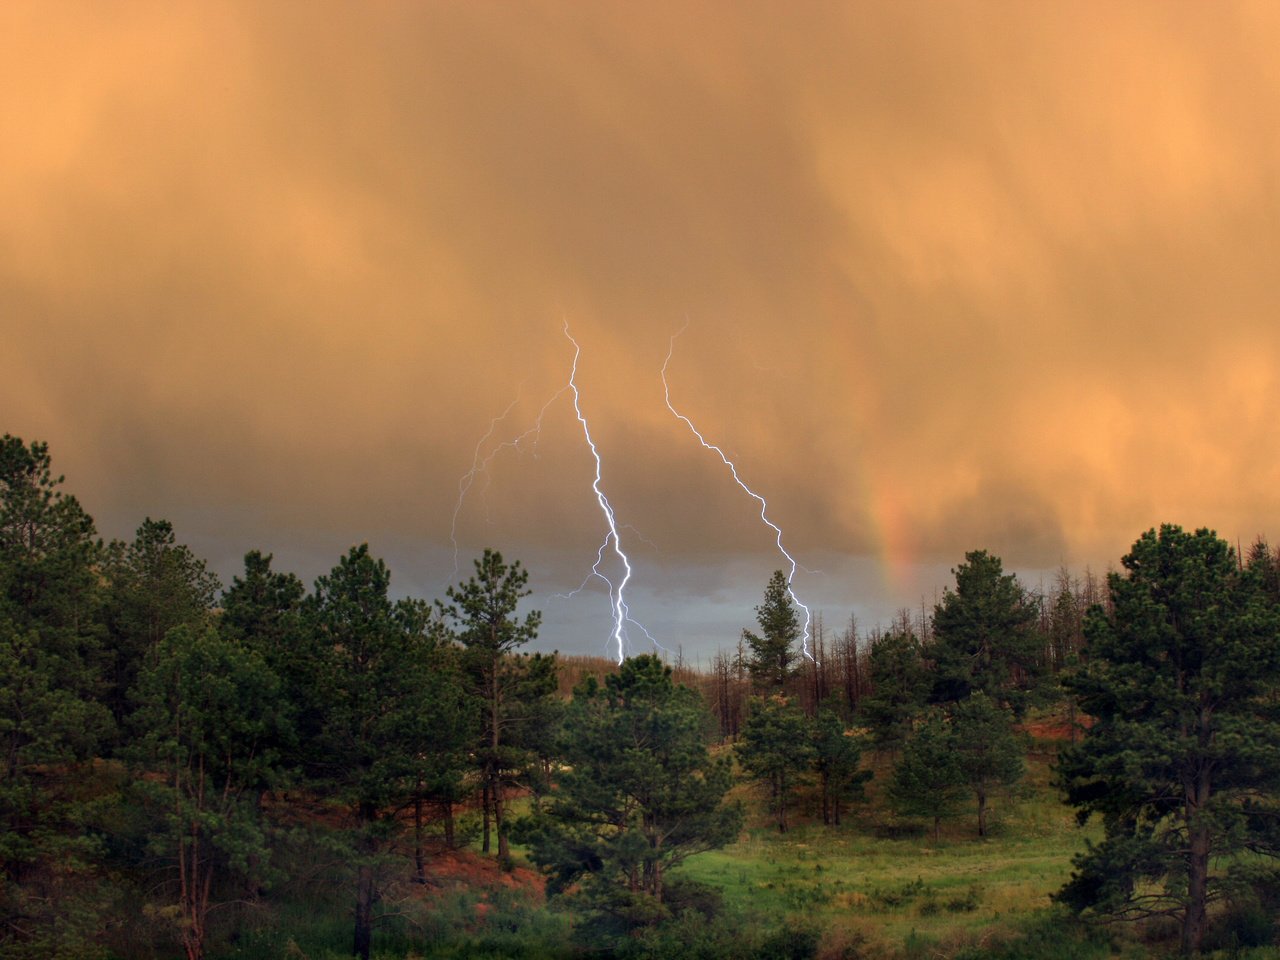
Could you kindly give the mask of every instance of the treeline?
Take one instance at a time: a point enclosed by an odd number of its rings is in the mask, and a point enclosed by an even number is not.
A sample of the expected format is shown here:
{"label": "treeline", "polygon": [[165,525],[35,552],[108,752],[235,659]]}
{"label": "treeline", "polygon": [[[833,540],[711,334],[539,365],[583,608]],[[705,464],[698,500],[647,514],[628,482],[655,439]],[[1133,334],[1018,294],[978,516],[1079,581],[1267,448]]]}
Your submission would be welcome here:
{"label": "treeline", "polygon": [[[873,726],[884,722],[885,699],[900,701],[905,715],[911,716],[927,696],[913,692],[924,682],[916,679],[945,661],[954,680],[956,653],[947,651],[962,640],[935,637],[935,610],[922,605],[916,610],[900,609],[889,626],[878,624],[863,632],[854,616],[838,631],[829,630],[821,613],[814,615],[808,647],[811,655],[805,657],[799,644],[800,628],[795,627],[784,691],[811,716],[821,703],[837,702],[846,715],[864,715],[870,707]],[[1079,579],[1063,568],[1048,591],[1034,590],[1003,574],[1001,560],[980,550],[968,554],[956,574],[957,584],[943,596],[948,618],[954,622],[961,608],[990,602],[1003,607],[994,619],[1004,618],[1006,622],[985,624],[1017,639],[1004,639],[1012,648],[996,654],[1009,660],[1021,686],[1037,702],[1051,702],[1062,694],[1053,679],[1077,662],[1084,643],[1084,613],[1095,605],[1109,606],[1107,582],[1088,570]],[[740,733],[748,701],[758,687],[750,666],[755,650],[749,642],[750,631],[744,631],[735,649],[716,651],[707,670],[714,682],[701,681],[716,714],[721,738],[736,740]],[[776,598],[779,573],[770,587]],[[886,742],[882,732],[876,742]]]}
{"label": "treeline", "polygon": [[556,695],[555,657],[519,651],[536,634],[539,614],[515,615],[528,575],[490,550],[475,564],[475,575],[436,602],[389,598],[389,569],[364,546],[353,547],[309,592],[295,575],[272,570],[270,556],[249,552],[244,571],[225,589],[164,521],[146,519],[131,542],[102,542],[78,500],[62,492],[45,445],[6,435],[0,443],[0,784],[0,953],[7,957],[95,956],[111,948],[136,954],[139,941],[168,938],[194,960],[204,955],[214,912],[227,905],[258,903],[280,878],[278,851],[295,841],[297,827],[323,829],[320,845],[351,876],[355,954],[368,958],[384,880],[407,860],[414,880],[425,880],[428,819],[436,822],[446,845],[455,842],[455,811],[463,801],[479,805],[483,848],[508,858],[508,792],[514,787],[545,792],[562,703]]}
{"label": "treeline", "polygon": [[132,541],[104,543],[76,499],[62,491],[45,446],[5,435],[0,453],[0,955],[15,957],[163,956],[177,945],[193,960],[236,931],[236,916],[266,908],[295,872],[342,879],[350,906],[352,953],[368,960],[375,932],[428,880],[435,853],[474,842],[509,867],[512,842],[524,844],[552,894],[572,903],[591,944],[631,944],[668,920],[716,913],[716,896],[679,876],[681,861],[737,838],[745,812],[727,798],[737,776],[759,784],[773,823],[785,832],[801,796],[812,798],[814,815],[835,829],[865,794],[868,748],[881,755],[882,793],[901,815],[931,825],[966,812],[985,835],[991,799],[1022,776],[1026,746],[1020,730],[1030,711],[1061,700],[1084,711],[1058,768],[1059,783],[1082,816],[1100,816],[1107,838],[1082,856],[1061,900],[1076,911],[1111,917],[1177,916],[1185,950],[1198,950],[1216,901],[1268,909],[1280,886],[1265,858],[1280,852],[1280,563],[1262,542],[1243,559],[1211,533],[1169,527],[1144,535],[1105,584],[1062,576],[1047,598],[1029,592],[986,551],[970,552],[936,607],[859,638],[855,623],[832,638],[818,621],[806,655],[787,579],[776,572],[736,650],[718,654],[707,674],[642,655],[616,666],[523,651],[541,626],[538,612],[519,614],[528,574],[488,549],[442,600],[391,599],[388,567],[358,545],[309,588],[256,550],[225,589],[164,521],[146,519]]}

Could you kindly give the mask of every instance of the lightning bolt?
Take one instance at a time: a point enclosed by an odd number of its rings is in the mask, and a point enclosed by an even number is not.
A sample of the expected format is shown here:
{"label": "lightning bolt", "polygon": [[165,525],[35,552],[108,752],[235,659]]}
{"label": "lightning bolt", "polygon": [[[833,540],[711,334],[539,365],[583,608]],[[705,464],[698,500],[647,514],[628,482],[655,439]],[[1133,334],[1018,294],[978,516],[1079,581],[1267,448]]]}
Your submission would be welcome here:
{"label": "lightning bolt", "polygon": [[[568,386],[572,391],[574,410],[595,463],[595,470],[592,485],[598,504],[606,520],[608,531],[597,552],[597,558],[590,575],[601,579],[608,587],[612,606],[614,628],[612,634],[617,650],[618,664],[625,659],[626,627],[628,623],[636,624],[654,645],[658,645],[648,630],[632,618],[625,597],[625,590],[633,572],[630,560],[622,547],[615,513],[602,488],[602,459],[590,432],[588,421],[582,411],[580,393],[575,380],[581,348],[572,335],[566,320],[563,330],[566,337],[574,346],[574,356]],[[601,570],[605,554],[610,545],[623,567],[625,573],[616,585]]]}
{"label": "lightning bolt", "polygon": [[802,646],[804,657],[816,663],[809,649],[808,642],[812,617],[810,609],[796,595],[791,585],[798,568],[797,560],[785,549],[783,542],[783,530],[768,517],[768,506],[766,500],[752,489],[742,480],[734,463],[720,447],[707,441],[690,419],[675,408],[671,400],[667,371],[673,355],[675,340],[683,332],[683,328],[670,338],[668,353],[661,370],[666,405],[673,415],[686,425],[705,449],[715,452],[730,472],[734,481],[752,498],[759,503],[761,521],[774,531],[777,548],[790,564],[788,580],[788,593],[795,604],[804,611],[804,623],[802,635]]}
{"label": "lightning bolt", "polygon": [[[490,421],[488,428],[476,444],[471,467],[459,480],[457,500],[453,511],[450,535],[454,558],[454,577],[458,574],[459,564],[458,521],[466,497],[480,475],[486,475],[494,459],[505,449],[520,450],[527,438],[534,437],[535,451],[546,412],[565,393],[572,392],[574,411],[596,465],[592,488],[607,524],[608,530],[599,548],[590,572],[579,587],[566,594],[555,594],[558,599],[569,599],[582,590],[591,579],[598,578],[608,587],[613,622],[612,639],[616,645],[619,664],[624,659],[628,636],[627,625],[635,626],[656,648],[666,650],[643,624],[633,618],[625,598],[625,590],[633,571],[629,558],[622,548],[620,530],[615,513],[602,488],[602,459],[591,435],[588,422],[582,410],[576,376],[581,351],[578,342],[572,337],[566,320],[563,332],[575,349],[568,381],[543,404],[532,426],[514,438],[499,443],[484,452],[497,431],[520,401],[520,390],[509,405]],[[603,570],[605,555],[611,547],[625,570],[622,578],[616,585]]]}
{"label": "lightning bolt", "polygon": [[453,548],[454,578],[459,574],[459,546],[457,538],[457,526],[460,513],[467,494],[480,474],[487,474],[489,466],[502,450],[509,448],[519,450],[522,443],[531,436],[535,436],[535,443],[540,436],[543,418],[553,403],[570,388],[567,383],[548,399],[541,408],[534,423],[530,428],[513,439],[502,442],[493,447],[484,458],[480,453],[497,429],[519,402],[522,388],[518,389],[516,396],[503,412],[491,420],[488,429],[476,444],[471,469],[458,480],[458,496],[452,516],[450,537]]}

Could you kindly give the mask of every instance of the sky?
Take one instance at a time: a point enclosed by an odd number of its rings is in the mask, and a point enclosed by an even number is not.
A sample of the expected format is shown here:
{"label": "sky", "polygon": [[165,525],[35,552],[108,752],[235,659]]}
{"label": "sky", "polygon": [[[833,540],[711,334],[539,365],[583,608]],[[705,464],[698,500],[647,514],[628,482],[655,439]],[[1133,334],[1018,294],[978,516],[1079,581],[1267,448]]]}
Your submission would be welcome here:
{"label": "sky", "polygon": [[[792,587],[835,630],[855,615],[864,628],[935,602],[967,550],[989,549],[1035,588],[1060,569],[1113,568],[1141,532],[1163,522],[1214,529],[1233,542],[1280,536],[1280,59],[1280,7],[1272,3],[770,2],[55,2],[0,3],[0,431],[49,443],[55,466],[107,537],[129,538],[145,516],[161,517],[228,582],[253,548],[310,582],[360,541],[391,563],[396,591],[431,598],[465,577],[485,546],[524,563],[543,623],[540,648],[608,656],[613,626],[605,585],[587,576],[608,528],[592,489],[595,466],[567,386],[577,341],[579,403],[601,457],[600,479],[631,561],[630,610],[663,645],[697,659],[735,644],[774,569],[788,568],[754,502],[663,402],[663,361],[674,406],[735,461],[800,565]],[[651,649],[632,626],[632,653]]]}

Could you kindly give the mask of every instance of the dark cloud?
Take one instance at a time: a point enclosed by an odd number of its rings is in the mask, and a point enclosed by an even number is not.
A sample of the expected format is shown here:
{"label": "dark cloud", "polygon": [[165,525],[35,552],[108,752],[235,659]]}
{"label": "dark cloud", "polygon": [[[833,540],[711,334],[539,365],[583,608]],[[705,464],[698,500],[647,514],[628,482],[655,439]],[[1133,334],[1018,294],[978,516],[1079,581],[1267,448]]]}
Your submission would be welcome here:
{"label": "dark cloud", "polygon": [[[9,5],[0,13],[0,118],[11,133],[0,166],[1,407],[8,431],[49,440],[70,483],[111,535],[127,535],[145,514],[168,516],[224,565],[252,545],[293,557],[310,577],[351,541],[384,542],[407,586],[448,583],[457,488],[490,421],[518,401],[482,453],[525,432],[568,375],[567,319],[580,343],[582,403],[605,459],[604,476],[656,609],[665,597],[707,638],[729,606],[749,611],[778,559],[750,501],[664,407],[659,374],[671,335],[682,328],[670,369],[675,404],[735,457],[800,556],[827,556],[842,575],[808,585],[826,603],[875,612],[924,592],[970,548],[987,547],[1028,568],[1112,563],[1142,529],[1168,519],[1245,538],[1274,528],[1280,299],[1270,258],[1280,242],[1280,79],[1273,67],[1280,20],[1271,5],[1195,3],[931,6],[815,3],[784,12],[772,4],[502,6],[481,4],[179,6],[139,3],[121,7]],[[487,542],[538,560],[547,584],[575,585],[604,532],[589,486],[594,468],[566,395],[547,409],[541,441],[499,451],[457,515],[463,561]]]}

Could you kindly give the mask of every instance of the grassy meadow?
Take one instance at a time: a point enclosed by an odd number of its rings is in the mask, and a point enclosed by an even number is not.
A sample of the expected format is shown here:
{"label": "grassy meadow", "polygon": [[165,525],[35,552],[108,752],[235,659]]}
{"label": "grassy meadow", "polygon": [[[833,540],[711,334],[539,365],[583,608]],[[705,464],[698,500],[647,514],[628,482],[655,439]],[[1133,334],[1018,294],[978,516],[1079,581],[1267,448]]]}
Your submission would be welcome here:
{"label": "grassy meadow", "polygon": [[[743,836],[730,847],[693,856],[679,872],[716,890],[722,898],[719,920],[691,917],[625,946],[595,946],[568,904],[544,898],[538,879],[516,848],[517,868],[506,875],[474,849],[437,863],[431,885],[391,892],[395,915],[379,929],[374,955],[385,960],[554,960],[585,957],[816,958],[823,960],[978,960],[1089,960],[1113,957],[1135,960],[1175,955],[1177,945],[1155,930],[1090,928],[1070,920],[1052,906],[1049,897],[1070,875],[1071,859],[1095,830],[1078,828],[1052,786],[1047,751],[1033,752],[1025,779],[1015,793],[994,799],[989,837],[978,838],[972,813],[945,821],[936,842],[929,824],[896,819],[879,799],[876,780],[869,785],[867,802],[849,811],[838,829],[813,821],[811,799],[802,789],[794,828],[781,835],[770,823],[754,787],[742,785],[734,790],[749,812]],[[326,882],[319,870],[270,915],[242,916],[235,944],[214,954],[214,960],[332,960],[348,956],[350,928],[347,888]],[[1226,937],[1209,956],[1269,960],[1280,958],[1276,948],[1239,948]]]}

